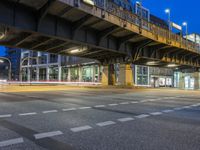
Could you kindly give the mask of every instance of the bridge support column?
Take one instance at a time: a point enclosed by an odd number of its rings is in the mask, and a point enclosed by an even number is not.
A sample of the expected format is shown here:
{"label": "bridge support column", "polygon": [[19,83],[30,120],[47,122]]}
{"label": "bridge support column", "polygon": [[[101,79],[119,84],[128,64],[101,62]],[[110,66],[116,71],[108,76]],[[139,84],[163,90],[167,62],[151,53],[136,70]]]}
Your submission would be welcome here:
{"label": "bridge support column", "polygon": [[120,68],[119,79],[119,85],[129,86],[133,86],[133,74],[131,66],[131,64],[120,64]]}
{"label": "bridge support column", "polygon": [[194,81],[194,89],[200,89],[200,73],[199,72],[195,72],[193,73]]}
{"label": "bridge support column", "polygon": [[180,73],[179,79],[179,83],[178,87],[181,89],[185,89],[185,74],[181,72]]}
{"label": "bridge support column", "polygon": [[106,66],[103,66],[102,75],[102,80],[101,78],[102,85],[107,86],[108,84],[108,77],[109,73],[108,69],[108,65],[104,65]]}
{"label": "bridge support column", "polygon": [[101,80],[102,84],[103,85],[105,86],[110,85],[115,85],[115,75],[114,66],[112,63],[111,65],[107,65],[103,66],[102,75],[102,82]]}

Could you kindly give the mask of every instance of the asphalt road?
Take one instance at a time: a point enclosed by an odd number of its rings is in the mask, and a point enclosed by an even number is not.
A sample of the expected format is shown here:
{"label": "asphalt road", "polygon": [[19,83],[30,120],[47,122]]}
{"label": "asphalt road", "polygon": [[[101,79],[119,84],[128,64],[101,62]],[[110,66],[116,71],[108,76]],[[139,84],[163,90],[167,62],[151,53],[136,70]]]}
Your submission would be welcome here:
{"label": "asphalt road", "polygon": [[160,90],[132,90],[127,91],[118,89],[108,90],[99,89],[93,90],[78,89],[74,90],[44,92],[6,93],[0,93],[0,150],[43,150],[47,149],[52,150],[200,150],[200,92],[170,90],[166,89]]}

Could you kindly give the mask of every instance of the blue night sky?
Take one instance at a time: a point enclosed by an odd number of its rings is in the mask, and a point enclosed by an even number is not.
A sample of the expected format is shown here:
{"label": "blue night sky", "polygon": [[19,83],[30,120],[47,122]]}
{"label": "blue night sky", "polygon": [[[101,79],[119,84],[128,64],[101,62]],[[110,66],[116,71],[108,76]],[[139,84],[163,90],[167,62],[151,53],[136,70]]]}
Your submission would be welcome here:
{"label": "blue night sky", "polygon": [[[176,23],[181,25],[184,21],[188,22],[189,33],[200,33],[200,17],[199,12],[200,0],[189,0],[191,1],[185,0],[142,0],[143,5],[150,10],[151,13],[157,16],[166,20],[167,20],[167,16],[164,11],[166,8],[170,8],[171,10],[171,20]],[[4,55],[4,48],[2,47],[0,47],[0,56],[3,55]],[[134,1],[136,0],[132,0]]]}

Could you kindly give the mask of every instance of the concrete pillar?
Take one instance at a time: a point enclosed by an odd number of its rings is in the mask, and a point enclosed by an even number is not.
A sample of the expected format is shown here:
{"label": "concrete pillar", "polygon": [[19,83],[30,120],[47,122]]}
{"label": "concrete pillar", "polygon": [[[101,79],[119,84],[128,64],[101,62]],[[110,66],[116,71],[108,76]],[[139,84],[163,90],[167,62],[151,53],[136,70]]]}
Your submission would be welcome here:
{"label": "concrete pillar", "polygon": [[39,81],[39,67],[37,67],[36,70],[36,81]]}
{"label": "concrete pillar", "polygon": [[110,64],[108,68],[109,78],[108,76],[108,81],[109,85],[115,85],[116,83],[115,75],[115,71],[114,64]]}
{"label": "concrete pillar", "polygon": [[180,71],[179,82],[178,88],[183,89],[185,89],[185,73],[181,72]]}
{"label": "concrete pillar", "polygon": [[82,68],[83,67],[79,66],[79,74],[78,72],[79,78],[79,82],[82,82]]}
{"label": "concrete pillar", "polygon": [[69,83],[71,80],[71,71],[69,67],[68,69],[68,76],[67,79]]}
{"label": "concrete pillar", "polygon": [[27,81],[29,81],[30,83],[31,79],[31,68],[29,67],[27,67]]}
{"label": "concrete pillar", "polygon": [[58,81],[61,82],[62,70],[62,68],[59,64],[58,69]]}
{"label": "concrete pillar", "polygon": [[131,64],[120,64],[120,68],[119,72],[120,70],[119,77],[119,85],[130,86],[134,85],[133,84],[133,74],[131,66]]}
{"label": "concrete pillar", "polygon": [[45,68],[47,69],[46,72],[46,80],[49,81],[50,80],[49,75],[49,69],[50,71],[49,67]]}
{"label": "concrete pillar", "polygon": [[194,81],[194,89],[200,89],[200,79],[199,81],[200,77],[199,79],[200,75],[199,77],[200,73],[199,72],[195,72],[193,73]]}
{"label": "concrete pillar", "polygon": [[108,82],[108,77],[109,79],[108,75],[109,75],[108,67],[109,69],[108,65],[104,65],[106,66],[103,66],[102,75],[102,80],[101,78],[102,85],[106,85],[105,86],[109,85]]}

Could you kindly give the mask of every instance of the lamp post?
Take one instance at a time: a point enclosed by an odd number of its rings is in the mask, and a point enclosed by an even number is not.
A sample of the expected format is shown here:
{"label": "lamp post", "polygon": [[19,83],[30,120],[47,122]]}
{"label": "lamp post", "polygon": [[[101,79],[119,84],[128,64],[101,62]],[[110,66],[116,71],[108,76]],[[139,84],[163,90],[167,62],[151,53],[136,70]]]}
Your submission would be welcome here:
{"label": "lamp post", "polygon": [[185,26],[185,31],[186,43],[186,47],[188,47],[188,23],[187,22],[183,22],[182,25]]}
{"label": "lamp post", "polygon": [[169,31],[169,41],[171,37],[171,10],[169,9],[165,9],[165,13],[168,15],[168,19]]}
{"label": "lamp post", "polygon": [[187,22],[183,22],[183,24],[181,25],[185,26],[186,30],[185,32],[186,36],[186,40],[187,39],[188,33],[188,23]]}
{"label": "lamp post", "polygon": [[[139,15],[139,22],[140,30],[142,29],[143,25],[142,21],[143,19],[143,12],[142,8],[143,10],[142,5],[142,0],[138,1],[135,3],[137,4],[139,9],[141,9],[137,12]],[[137,8],[137,10],[138,10],[138,9]],[[140,32],[141,32],[142,31],[140,31]]]}
{"label": "lamp post", "polygon": [[12,64],[10,60],[11,59],[9,59],[5,57],[0,57],[0,63],[1,63],[5,62],[2,60],[5,60],[9,62],[9,74],[8,72],[9,76],[8,74],[9,77],[8,77],[11,82],[11,78],[12,68]]}

